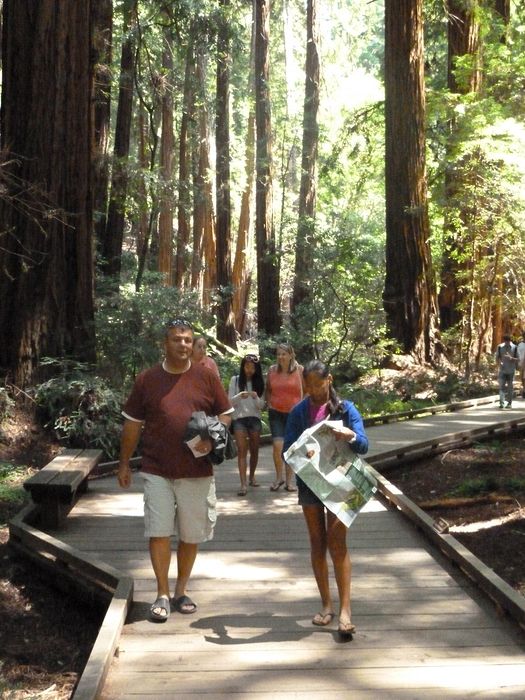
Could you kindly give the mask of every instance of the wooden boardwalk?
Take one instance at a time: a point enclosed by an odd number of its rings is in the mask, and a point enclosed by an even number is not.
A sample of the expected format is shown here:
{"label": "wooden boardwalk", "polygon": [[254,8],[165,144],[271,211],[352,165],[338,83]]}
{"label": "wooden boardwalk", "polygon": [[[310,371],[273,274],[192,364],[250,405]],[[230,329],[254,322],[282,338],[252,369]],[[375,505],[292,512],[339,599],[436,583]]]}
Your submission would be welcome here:
{"label": "wooden boardwalk", "polygon": [[[195,615],[172,614],[165,624],[151,624],[147,619],[149,605],[155,596],[155,585],[143,532],[140,476],[136,474],[131,491],[120,491],[114,477],[95,480],[55,537],[131,575],[135,581],[135,600],[102,694],[104,699],[129,698],[274,698],[410,698],[525,697],[525,638],[517,625],[498,615],[496,608],[462,573],[443,558],[398,511],[379,499],[371,501],[349,530],[348,540],[353,562],[352,603],[357,632],[352,642],[340,642],[335,623],[327,628],[314,627],[310,621],[320,602],[310,567],[307,535],[295,494],[269,492],[272,473],[270,447],[261,449],[258,477],[262,487],[250,489],[247,498],[237,497],[238,480],[235,463],[227,462],[216,469],[219,517],[214,540],[202,546],[195,566],[189,592],[199,607]],[[501,412],[490,406],[367,429],[372,443],[371,455],[450,433],[525,415],[525,402],[517,402],[514,410]]]}

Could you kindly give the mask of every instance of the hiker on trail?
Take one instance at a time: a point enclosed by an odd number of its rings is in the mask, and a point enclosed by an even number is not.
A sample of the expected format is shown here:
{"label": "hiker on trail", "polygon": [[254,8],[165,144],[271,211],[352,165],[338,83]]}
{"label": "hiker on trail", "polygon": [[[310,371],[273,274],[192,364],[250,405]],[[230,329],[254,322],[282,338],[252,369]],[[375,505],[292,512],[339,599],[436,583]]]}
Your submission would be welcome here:
{"label": "hiker on trail", "polygon": [[[330,591],[327,558],[328,551],[333,563],[339,598],[339,616],[338,631],[343,638],[350,638],[356,629],[351,620],[350,590],[351,586],[351,562],[346,543],[347,526],[323,505],[323,501],[296,475],[298,490],[298,501],[302,508],[310,539],[311,561],[321,599],[322,609],[312,618],[312,625],[323,626],[330,624],[335,615]],[[303,372],[306,398],[293,408],[288,418],[283,446],[285,451],[295,442],[306,429],[326,419],[342,420],[343,426],[340,430],[334,430],[334,439],[347,441],[354,453],[363,454],[368,451],[368,441],[360,413],[352,402],[340,399],[334,390],[332,377],[326,365],[318,360],[312,360],[305,365]]]}
{"label": "hiker on trail", "polygon": [[171,558],[171,536],[176,533],[178,537],[177,558],[177,576],[172,604],[175,610],[184,614],[195,613],[197,606],[185,593],[197,554],[199,544],[212,539],[216,518],[216,495],[212,464],[208,457],[213,448],[211,439],[198,438],[192,449],[184,441],[185,432],[193,411],[203,411],[209,416],[216,416],[225,426],[229,427],[233,410],[219,378],[212,371],[191,362],[193,330],[188,320],[178,318],[166,325],[164,342],[165,358],[163,362],[139,374],[123,410],[125,420],[122,433],[118,480],[121,487],[126,488],[131,484],[130,460],[141,438],[142,471],[144,490],[145,537],[149,538],[150,556],[157,583],[157,597],[150,609],[150,620],[158,622],[166,621],[170,613],[170,589],[168,577]]}
{"label": "hiker on trail", "polygon": [[284,484],[287,491],[296,491],[294,484],[292,470],[284,464],[282,457],[282,451],[286,422],[289,412],[303,398],[303,383],[302,368],[296,361],[293,346],[281,342],[276,349],[276,355],[277,363],[271,366],[267,374],[266,387],[266,397],[272,442],[273,459],[276,473],[275,481],[270,486],[270,491],[278,491]]}
{"label": "hiker on trail", "polygon": [[228,394],[234,409],[232,426],[237,448],[237,454],[240,483],[239,496],[247,496],[247,460],[249,451],[249,485],[253,487],[259,486],[255,476],[258,458],[261,429],[261,411],[265,404],[264,397],[264,381],[259,357],[255,354],[246,354],[241,361],[239,374],[231,377]]}
{"label": "hiker on trail", "polygon": [[[498,368],[499,400],[499,408],[512,408],[514,374],[519,363],[517,347],[511,340],[511,335],[504,335],[502,343],[498,345],[496,352],[496,361]],[[506,405],[503,404],[506,399]]]}
{"label": "hiker on trail", "polygon": [[525,398],[525,331],[523,331],[521,340],[517,346],[517,351],[519,363],[518,364],[518,368],[521,379],[522,385],[522,398]]}
{"label": "hiker on trail", "polygon": [[207,355],[207,341],[205,337],[201,335],[194,337],[193,344],[193,348],[191,358],[192,363],[201,365],[211,370],[219,377],[220,375],[216,362],[211,357]]}

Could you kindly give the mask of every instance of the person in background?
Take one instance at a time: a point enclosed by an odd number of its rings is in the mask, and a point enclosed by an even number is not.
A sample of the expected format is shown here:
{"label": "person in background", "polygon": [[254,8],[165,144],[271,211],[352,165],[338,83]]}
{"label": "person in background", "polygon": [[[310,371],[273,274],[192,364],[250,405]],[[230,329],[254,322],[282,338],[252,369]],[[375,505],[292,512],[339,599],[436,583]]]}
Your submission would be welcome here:
{"label": "person in background", "polygon": [[[166,325],[164,342],[165,358],[161,363],[140,373],[122,410],[125,419],[122,431],[118,479],[121,488],[129,488],[132,478],[130,460],[141,439],[142,473],[144,484],[144,505],[145,537],[149,539],[150,556],[157,583],[157,596],[150,608],[150,620],[163,623],[168,617],[172,606],[179,612],[185,614],[195,613],[197,606],[185,593],[197,554],[199,544],[212,539],[216,518],[216,494],[212,462],[207,458],[213,447],[210,439],[200,439],[193,447],[198,456],[193,453],[184,440],[187,425],[194,411],[204,411],[206,415],[215,416],[228,428],[233,410],[218,376],[191,361],[193,334],[191,323],[179,317]],[[169,571],[171,559],[171,537],[175,532],[178,536],[177,559],[177,575],[173,601],[170,601]]]}
{"label": "person in background", "polygon": [[245,496],[247,492],[247,459],[249,451],[249,485],[253,487],[260,486],[255,477],[258,458],[261,429],[261,411],[264,406],[264,381],[258,356],[254,354],[247,354],[241,361],[239,373],[231,378],[229,388],[229,397],[234,409],[232,425],[238,453],[237,457],[240,482],[239,496]]}
{"label": "person in background", "polygon": [[518,364],[518,368],[521,379],[522,385],[522,398],[525,398],[525,331],[523,331],[521,341],[517,344]]}
{"label": "person in background", "polygon": [[277,491],[285,484],[286,491],[296,491],[294,484],[292,470],[284,464],[282,457],[282,451],[286,422],[289,412],[303,398],[303,383],[302,368],[296,361],[293,347],[289,344],[281,343],[276,346],[276,357],[277,363],[271,366],[268,372],[266,384],[266,401],[272,438],[273,458],[276,474],[274,482],[270,486],[270,491]]}
{"label": "person in background", "polygon": [[[321,598],[321,609],[312,619],[313,625],[322,626],[329,625],[335,615],[330,590],[327,557],[328,551],[333,563],[339,598],[339,632],[342,637],[351,637],[356,630],[351,620],[351,562],[346,543],[347,526],[323,505],[323,503],[297,475],[298,501],[302,508],[309,535],[312,567]],[[332,378],[326,365],[317,359],[306,364],[303,371],[306,398],[293,408],[287,420],[283,449],[287,450],[307,428],[325,419],[342,420],[341,430],[334,430],[334,439],[347,441],[354,453],[365,454],[368,450],[368,442],[361,415],[353,403],[347,400],[340,400],[333,387]]]}
{"label": "person in background", "polygon": [[207,355],[207,341],[205,337],[201,335],[199,335],[194,338],[192,355],[191,359],[194,364],[199,364],[211,370],[219,377],[220,375],[217,365],[211,357]]}
{"label": "person in background", "polygon": [[511,336],[507,334],[503,336],[503,342],[498,345],[496,352],[496,361],[498,369],[499,399],[499,407],[503,410],[505,398],[506,400],[505,408],[511,408],[513,397],[513,385],[514,375],[519,362],[517,347],[511,340]]}

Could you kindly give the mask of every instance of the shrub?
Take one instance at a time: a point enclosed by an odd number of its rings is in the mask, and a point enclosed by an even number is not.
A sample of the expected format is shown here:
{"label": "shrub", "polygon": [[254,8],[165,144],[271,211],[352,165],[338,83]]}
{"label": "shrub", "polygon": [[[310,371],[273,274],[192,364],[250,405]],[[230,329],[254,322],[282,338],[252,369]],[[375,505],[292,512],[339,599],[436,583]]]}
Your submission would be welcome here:
{"label": "shrub", "polygon": [[109,386],[106,380],[94,375],[86,365],[47,360],[47,364],[55,364],[61,368],[61,374],[37,386],[35,392],[35,399],[46,426],[52,429],[57,438],[66,445],[72,447],[87,447],[103,449],[108,457],[116,456],[118,452],[122,419],[121,414],[122,396]]}
{"label": "shrub", "polygon": [[11,415],[15,405],[14,401],[9,394],[5,387],[0,387],[0,422],[6,419]]}
{"label": "shrub", "polygon": [[98,365],[101,374],[109,379],[114,386],[128,389],[137,374],[145,368],[154,365],[161,358],[161,345],[164,325],[170,318],[185,317],[198,326],[207,327],[210,321],[198,306],[196,296],[192,293],[182,293],[176,288],[157,285],[145,287],[138,292],[130,288],[124,288],[120,294],[107,295],[99,299],[96,317],[96,326]]}

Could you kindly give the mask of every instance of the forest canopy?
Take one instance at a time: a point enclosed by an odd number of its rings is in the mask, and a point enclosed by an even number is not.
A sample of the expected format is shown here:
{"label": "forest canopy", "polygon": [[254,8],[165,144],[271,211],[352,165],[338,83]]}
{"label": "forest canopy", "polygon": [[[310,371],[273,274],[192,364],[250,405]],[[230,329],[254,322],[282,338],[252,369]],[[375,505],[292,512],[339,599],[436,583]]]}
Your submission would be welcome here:
{"label": "forest canopy", "polygon": [[[150,358],[145,348],[156,339],[154,328],[171,315],[187,313],[224,348],[247,342],[266,348],[280,338],[290,339],[302,357],[317,355],[351,378],[395,352],[411,354],[420,362],[439,362],[445,355],[467,373],[484,361],[506,331],[517,335],[525,325],[524,267],[525,181],[525,8],[515,0],[355,0],[198,1],[105,0],[68,3],[3,0],[0,201],[0,312],[2,373],[21,387],[44,377],[43,358],[64,358],[114,370],[114,381],[130,378]],[[119,341],[122,358],[116,367],[111,342]]]}

